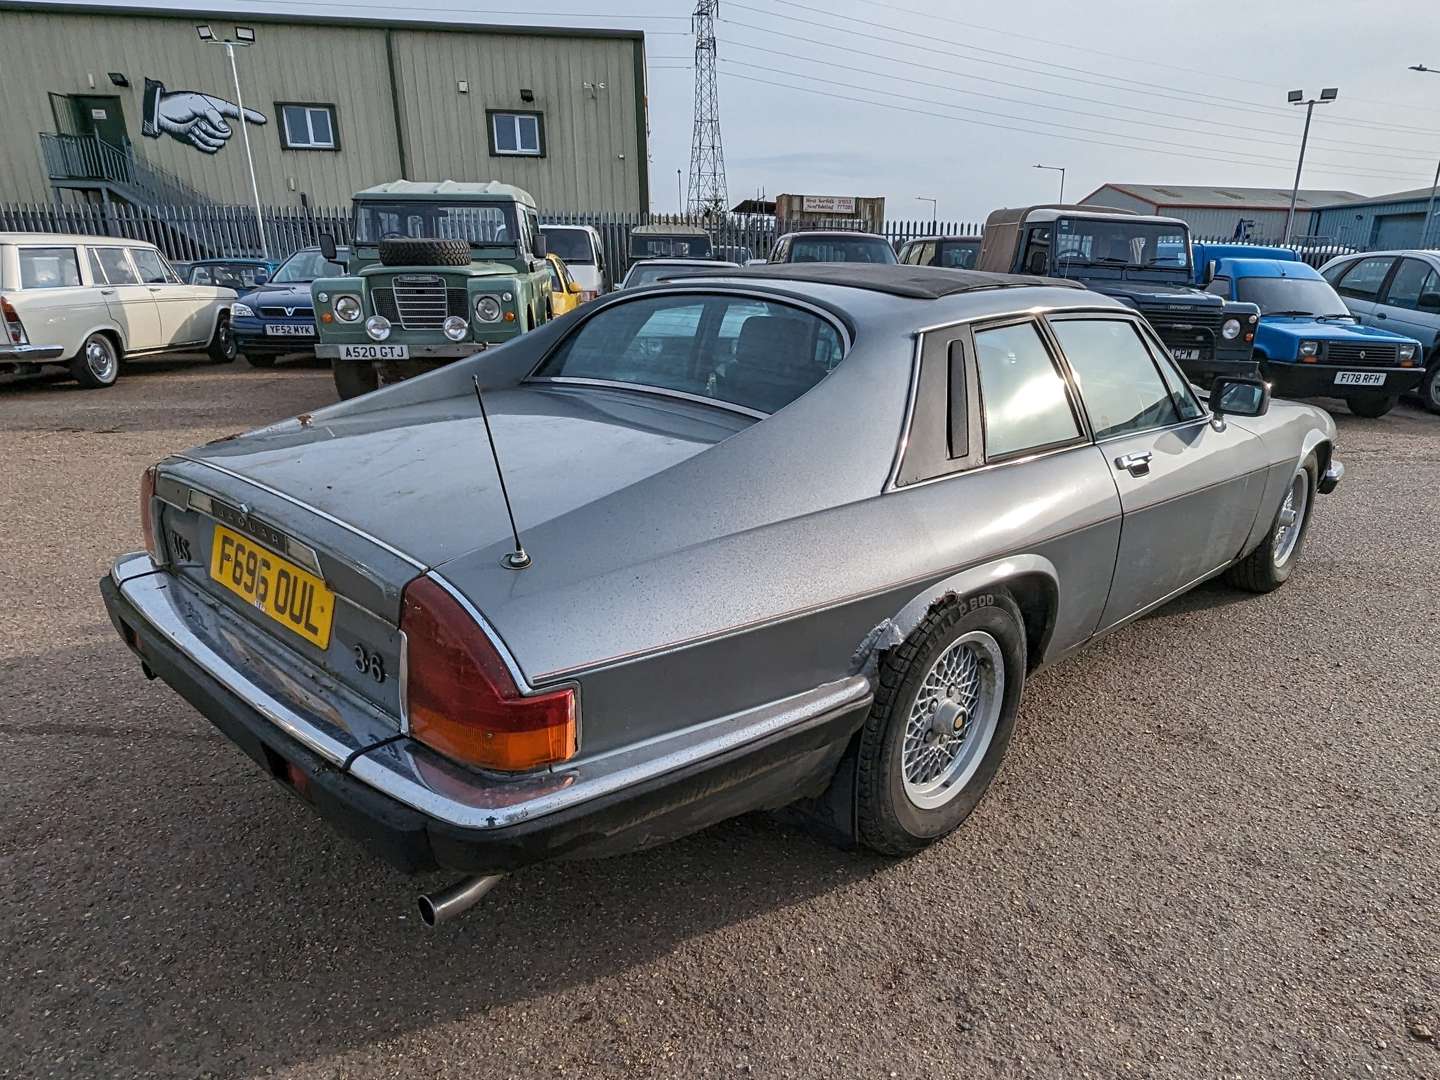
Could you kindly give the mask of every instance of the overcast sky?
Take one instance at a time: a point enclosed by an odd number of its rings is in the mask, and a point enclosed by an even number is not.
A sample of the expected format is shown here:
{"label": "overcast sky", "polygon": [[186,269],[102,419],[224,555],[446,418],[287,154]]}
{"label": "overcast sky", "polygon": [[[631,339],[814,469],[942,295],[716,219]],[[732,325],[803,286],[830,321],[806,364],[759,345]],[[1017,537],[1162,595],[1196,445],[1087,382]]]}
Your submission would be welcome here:
{"label": "overcast sky", "polygon": [[[1134,3],[1009,0],[1003,4],[934,0],[722,0],[718,36],[720,104],[731,202],[762,191],[887,197],[888,217],[930,216],[918,195],[937,197],[941,219],[981,220],[993,207],[1051,200],[1058,192],[1058,174],[1033,169],[1035,163],[1067,167],[1066,195],[1075,200],[1105,182],[1207,184],[1290,188],[1305,110],[1284,104],[1288,89],[1340,88],[1340,101],[1316,108],[1302,186],[1375,194],[1431,185],[1440,151],[1440,76],[1406,70],[1419,62],[1440,70],[1440,36],[1417,33],[1437,25],[1434,0],[1302,0],[1220,0]],[[390,17],[399,11],[414,19],[635,28],[648,34],[653,210],[676,209],[676,169],[688,169],[693,95],[691,0],[551,0],[529,12],[519,0],[427,0],[399,5],[392,0],[252,0],[246,4],[206,3],[208,10]]]}

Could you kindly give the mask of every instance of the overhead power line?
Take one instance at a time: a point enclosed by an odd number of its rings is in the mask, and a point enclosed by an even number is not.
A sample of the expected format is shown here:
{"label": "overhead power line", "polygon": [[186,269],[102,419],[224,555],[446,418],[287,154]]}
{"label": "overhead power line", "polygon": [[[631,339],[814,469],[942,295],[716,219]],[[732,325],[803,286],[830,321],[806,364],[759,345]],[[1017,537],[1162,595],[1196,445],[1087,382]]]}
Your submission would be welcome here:
{"label": "overhead power line", "polygon": [[[1137,110],[1142,112],[1188,121],[1188,125],[1139,120],[955,87],[870,68],[849,66],[846,72],[864,74],[956,94],[1121,123],[1213,137],[1223,135],[1230,140],[1273,143],[1266,135],[1289,139],[1293,137],[1293,132],[1270,129],[1250,129],[1246,132],[1237,132],[1234,124],[1189,117],[1179,117],[1156,110]],[[1383,150],[1395,156],[1431,163],[1436,155],[1413,152],[1413,148],[1390,147],[1344,141],[1313,139],[1315,145],[1333,146],[1339,149]],[[789,50],[771,49],[741,41],[729,40],[726,47],[762,53],[818,65],[829,65],[830,61]],[[957,74],[945,67],[921,64],[872,52],[867,58],[898,64],[908,68],[940,72],[953,77],[976,78]],[[1197,132],[1192,125],[1198,123],[1221,127],[1224,132]],[[1064,94],[1068,99],[1105,105],[1112,103]],[[816,44],[849,52],[844,47]],[[1128,109],[1133,107],[1117,105],[1113,107]]]}
{"label": "overhead power line", "polygon": [[[1235,155],[1218,156],[1177,149],[1149,147],[1056,132],[1038,131],[1007,124],[959,116],[843,94],[830,90],[795,85],[741,74],[725,69],[722,73],[729,78],[835,99],[850,101],[896,111],[929,116],[946,120],[1010,132],[1020,132],[1132,151],[1146,152],[1225,163],[1267,168],[1276,167],[1269,161],[1247,161]],[[1344,175],[1373,175],[1346,168]],[[1334,168],[1322,167],[1313,171],[1338,174]],[[1384,178],[1415,179],[1399,173]],[[884,93],[879,91],[865,91],[879,94]]]}
{"label": "overhead power line", "polygon": [[[1106,75],[1067,65],[1057,64],[999,50],[989,49],[927,34],[920,44],[924,49],[956,56],[971,62],[1094,86],[1118,92],[1195,104],[1209,102],[1226,105],[1233,110],[1273,117],[1286,114],[1283,107],[1258,106],[1251,102],[1201,92],[1169,93],[1147,82]],[[916,39],[897,39],[835,25],[833,19],[838,18],[887,31],[895,29],[891,25],[839,14],[787,0],[773,0],[778,3],[824,14],[832,21],[822,22],[759,8],[736,0],[728,0],[727,7],[737,8],[800,24],[914,49],[918,46]],[[1414,134],[1434,134],[1425,129],[1379,122],[1332,117],[1331,122],[1363,127],[1369,129],[1380,128]],[[970,52],[1003,57],[1006,63],[935,48],[936,41]],[[773,29],[742,23],[738,24],[767,34],[795,37],[799,40],[815,43],[813,38],[787,35]],[[1032,67],[1016,67],[1016,61],[1026,64],[1041,64],[1052,70],[1043,70]],[[1083,78],[1086,74],[1099,78]]]}

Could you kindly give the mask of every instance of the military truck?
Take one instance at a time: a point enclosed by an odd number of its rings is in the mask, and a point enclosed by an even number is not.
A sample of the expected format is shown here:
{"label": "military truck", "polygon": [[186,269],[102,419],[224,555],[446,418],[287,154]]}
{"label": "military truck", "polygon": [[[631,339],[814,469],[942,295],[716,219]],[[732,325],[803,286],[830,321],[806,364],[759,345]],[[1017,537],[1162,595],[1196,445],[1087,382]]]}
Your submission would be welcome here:
{"label": "military truck", "polygon": [[[513,339],[549,319],[550,276],[533,197],[520,188],[496,182],[422,182],[399,180],[364,189],[354,195],[351,252],[345,276],[315,280],[311,288],[316,320],[316,355],[331,362],[337,391],[343,400]],[[335,259],[335,238],[326,236],[320,242],[327,259]]]}
{"label": "military truck", "polygon": [[1038,274],[1081,281],[1091,289],[1114,297],[1143,313],[1189,378],[1203,386],[1219,375],[1255,376],[1258,370],[1251,354],[1260,312],[1255,304],[1231,301],[1195,286],[1189,227],[1183,220],[1087,206],[1052,204],[995,210],[987,220],[975,269],[1004,273]]}

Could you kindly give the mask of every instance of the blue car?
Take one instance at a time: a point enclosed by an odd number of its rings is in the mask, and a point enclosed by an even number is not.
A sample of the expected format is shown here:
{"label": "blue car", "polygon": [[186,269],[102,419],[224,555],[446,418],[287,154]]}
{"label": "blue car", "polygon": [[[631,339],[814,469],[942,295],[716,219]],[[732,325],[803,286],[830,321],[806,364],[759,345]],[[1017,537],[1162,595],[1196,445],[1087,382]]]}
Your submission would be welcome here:
{"label": "blue car", "polygon": [[[281,264],[267,283],[241,295],[231,308],[231,324],[239,350],[254,367],[272,367],[282,354],[312,351],[315,338],[315,320],[309,283],[319,278],[344,275],[344,266],[325,259],[318,248],[306,248],[295,252]],[[341,248],[338,253],[341,260],[349,260],[349,249]]]}
{"label": "blue car", "polygon": [[1255,358],[1277,394],[1289,397],[1342,397],[1357,416],[1378,417],[1392,410],[1400,395],[1415,389],[1424,375],[1420,343],[1412,338],[1359,324],[1347,311],[1344,302],[1319,272],[1287,252],[1293,258],[1214,257],[1220,252],[1210,251],[1206,265],[1207,289],[1229,299],[1255,303],[1262,311],[1253,342]]}

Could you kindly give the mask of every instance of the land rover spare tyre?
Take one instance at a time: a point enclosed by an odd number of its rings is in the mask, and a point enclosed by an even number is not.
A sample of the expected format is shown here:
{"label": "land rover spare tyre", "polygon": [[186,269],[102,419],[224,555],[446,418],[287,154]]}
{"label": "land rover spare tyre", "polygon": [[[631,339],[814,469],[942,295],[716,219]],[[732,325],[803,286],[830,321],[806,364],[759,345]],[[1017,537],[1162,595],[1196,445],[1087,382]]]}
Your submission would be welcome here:
{"label": "land rover spare tyre", "polygon": [[470,248],[468,242],[461,240],[434,238],[390,238],[379,241],[379,259],[384,266],[467,266],[470,261]]}

